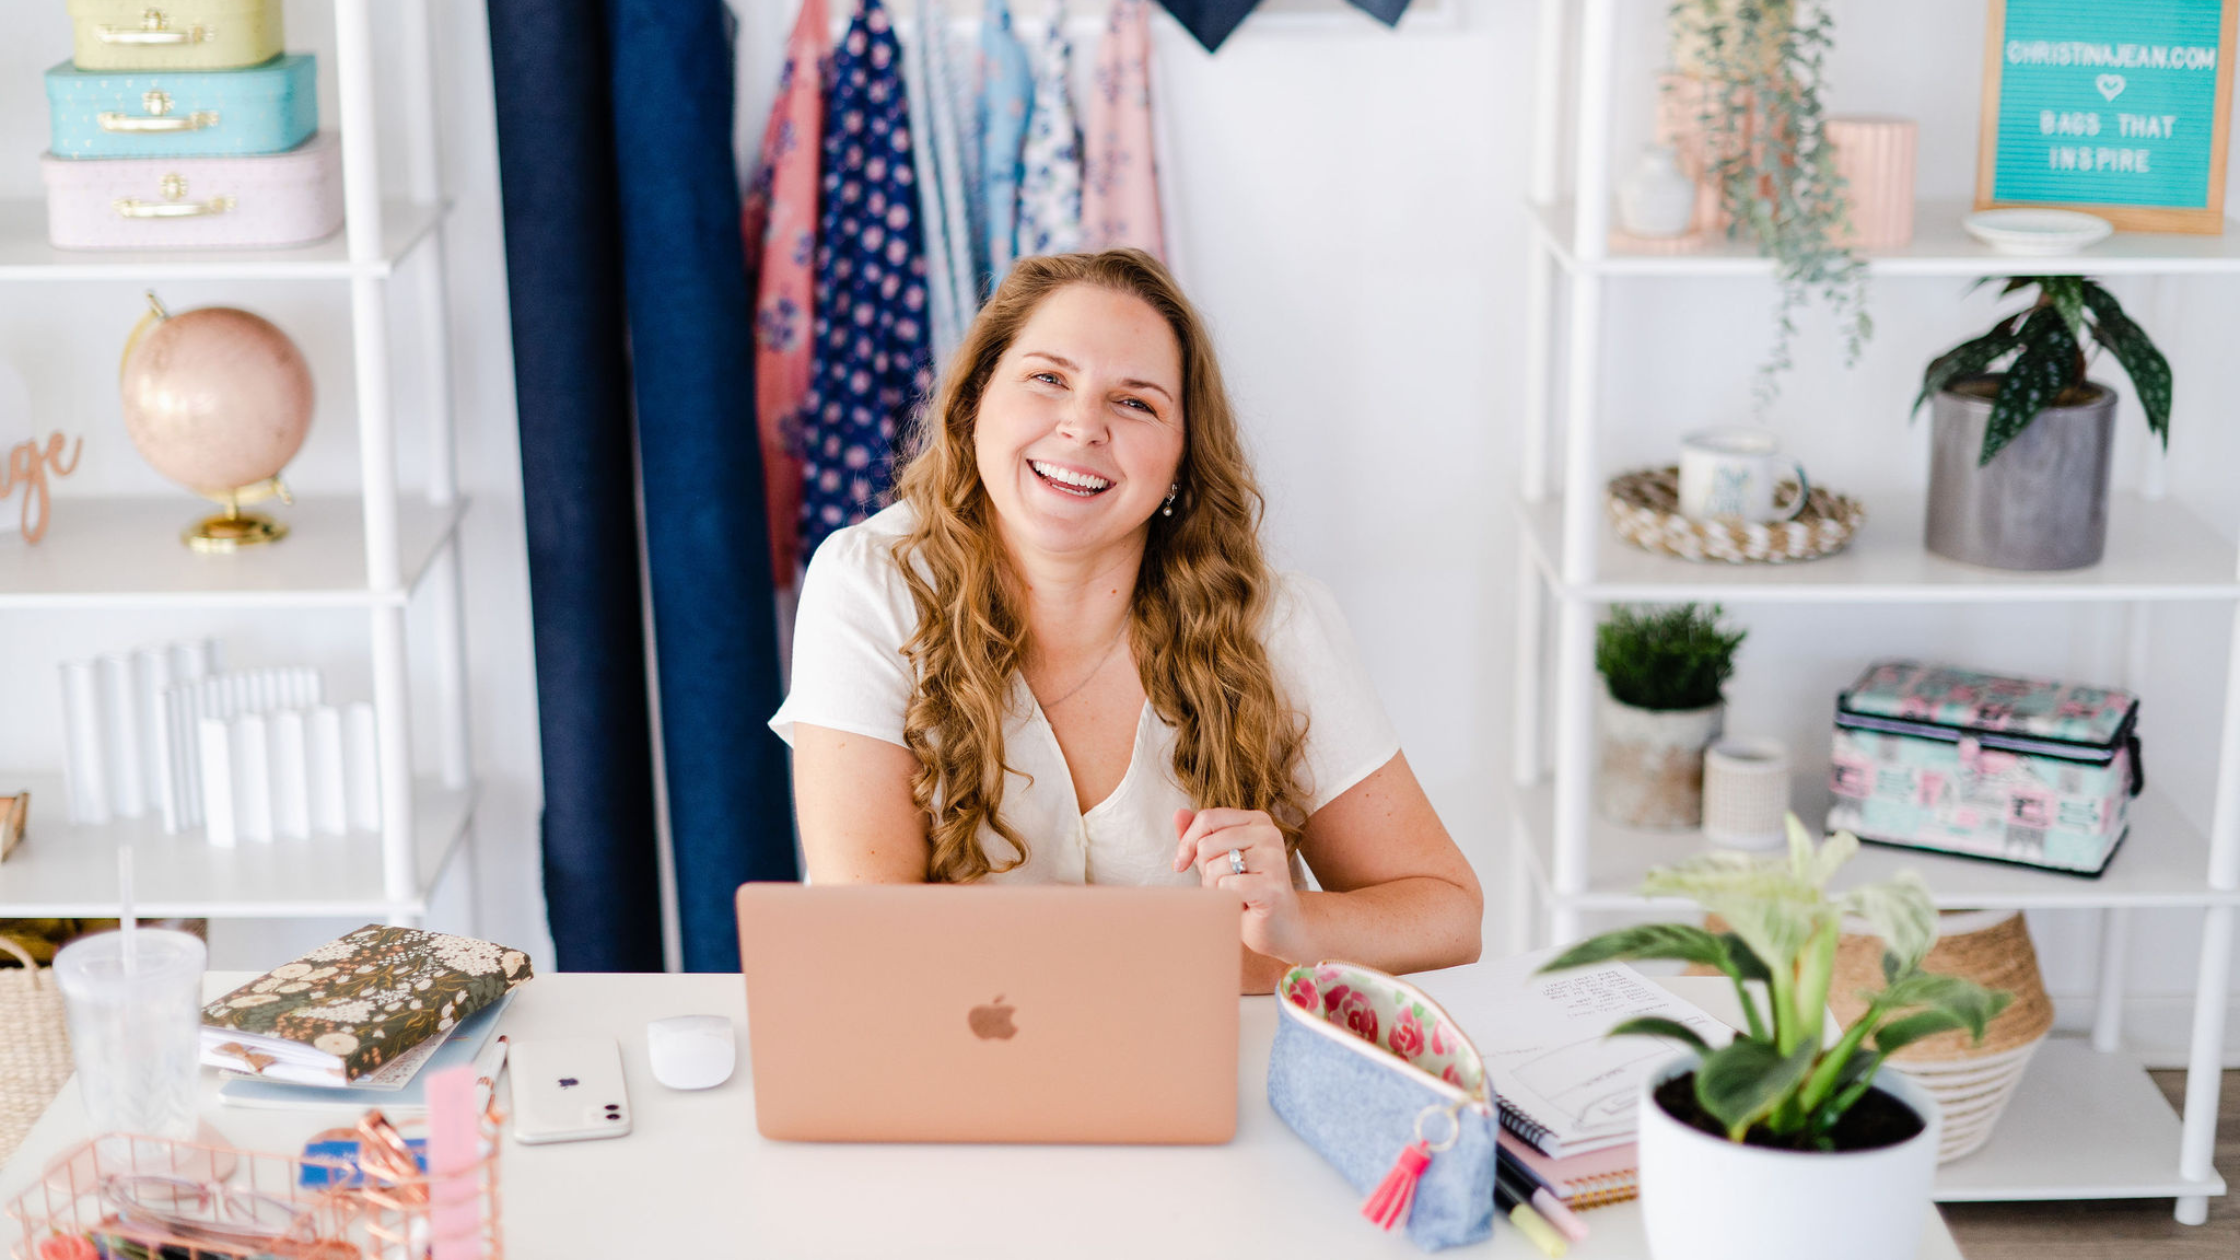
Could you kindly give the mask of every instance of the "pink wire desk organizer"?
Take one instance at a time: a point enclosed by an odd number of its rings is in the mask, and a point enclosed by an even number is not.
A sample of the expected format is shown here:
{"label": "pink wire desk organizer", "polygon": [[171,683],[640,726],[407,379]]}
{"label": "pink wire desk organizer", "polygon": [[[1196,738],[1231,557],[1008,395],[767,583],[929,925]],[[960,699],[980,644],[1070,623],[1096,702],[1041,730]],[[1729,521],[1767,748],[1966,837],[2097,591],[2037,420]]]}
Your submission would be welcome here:
{"label": "pink wire desk organizer", "polygon": [[[58,1157],[38,1181],[6,1206],[23,1231],[11,1254],[16,1260],[426,1260],[439,1241],[448,1253],[503,1260],[499,1184],[502,1114],[490,1106],[481,1117],[482,1158],[463,1169],[441,1178],[420,1171],[400,1131],[371,1111],[355,1130],[332,1131],[359,1141],[358,1162],[121,1134],[102,1135]],[[440,1214],[453,1232],[438,1238],[434,1222]]]}

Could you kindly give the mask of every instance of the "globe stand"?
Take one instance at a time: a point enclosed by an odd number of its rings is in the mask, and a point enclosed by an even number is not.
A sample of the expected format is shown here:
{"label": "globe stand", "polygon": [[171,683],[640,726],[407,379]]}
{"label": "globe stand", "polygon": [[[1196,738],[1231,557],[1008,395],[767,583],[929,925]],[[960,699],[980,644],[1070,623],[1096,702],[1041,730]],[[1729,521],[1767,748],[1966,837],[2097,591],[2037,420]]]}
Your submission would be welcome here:
{"label": "globe stand", "polygon": [[211,497],[224,504],[225,511],[202,520],[182,531],[182,542],[196,552],[206,554],[226,554],[248,547],[278,541],[288,535],[288,526],[262,514],[242,511],[239,504],[245,495],[252,501],[273,495],[292,505],[292,498],[276,477],[265,482]]}

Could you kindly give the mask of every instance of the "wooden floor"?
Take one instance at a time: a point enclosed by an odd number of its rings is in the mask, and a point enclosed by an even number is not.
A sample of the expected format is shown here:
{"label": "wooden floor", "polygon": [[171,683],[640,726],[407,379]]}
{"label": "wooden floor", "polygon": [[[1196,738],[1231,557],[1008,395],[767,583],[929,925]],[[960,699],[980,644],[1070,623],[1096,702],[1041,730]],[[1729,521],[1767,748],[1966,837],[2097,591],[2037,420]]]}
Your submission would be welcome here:
{"label": "wooden floor", "polygon": [[[2188,1227],[2174,1221],[2172,1199],[2043,1203],[1945,1204],[1941,1211],[1966,1260],[2233,1260],[2240,1255],[2240,1194],[2211,1198],[2207,1224]],[[2227,1071],[2222,1089],[2219,1137],[2213,1163],[2229,1184],[2240,1191],[2240,1071]],[[2160,1071],[2151,1074],[2175,1107],[2182,1106],[2184,1072]]]}

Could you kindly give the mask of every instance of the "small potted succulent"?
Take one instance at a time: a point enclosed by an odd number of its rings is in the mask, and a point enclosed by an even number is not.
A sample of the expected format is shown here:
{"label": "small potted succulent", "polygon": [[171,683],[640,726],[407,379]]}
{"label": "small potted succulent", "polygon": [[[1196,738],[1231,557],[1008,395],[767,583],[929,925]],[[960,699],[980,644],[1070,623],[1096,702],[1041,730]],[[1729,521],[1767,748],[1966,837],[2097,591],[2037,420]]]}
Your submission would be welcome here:
{"label": "small potted succulent", "polygon": [[1618,605],[1597,632],[1596,666],[1605,684],[1599,700],[1599,770],[1596,794],[1602,814],[1613,822],[1634,827],[1681,829],[1701,826],[1704,753],[1723,732],[1723,685],[1732,672],[1734,655],[1746,633],[1720,628],[1721,608],[1687,604],[1659,610]]}
{"label": "small potted succulent", "polygon": [[[2097,564],[2104,553],[2117,395],[2113,387],[2088,379],[2087,338],[2109,352],[2131,377],[2151,431],[2167,446],[2173,380],[2165,357],[2104,287],[2078,275],[2008,278],[2001,293],[2038,289],[2032,305],[2003,316],[1987,333],[1956,346],[1928,364],[1913,410],[1932,403],[1932,458],[1925,545],[1933,552],[1966,563],[2012,570],[2064,570]],[[1989,370],[2005,360],[2003,373]]]}
{"label": "small potted succulent", "polygon": [[[1612,1035],[1650,1035],[1687,1044],[1692,1049],[1648,1075],[1638,1105],[1641,1196],[1650,1252],[1660,1260],[1881,1260],[1915,1254],[1930,1197],[1940,1142],[1941,1114],[1928,1091],[1899,1073],[1879,1073],[1886,1057],[1920,1038],[1965,1028],[1977,1039],[2013,998],[1967,980],[1920,970],[1937,934],[1938,918],[1926,886],[1909,870],[1889,882],[1828,894],[1828,881],[1859,845],[1846,831],[1817,846],[1792,814],[1786,856],[1712,851],[1648,874],[1645,894],[1687,896],[1732,928],[1721,933],[1682,923],[1633,926],[1591,938],[1545,964],[1547,972],[1618,960],[1678,960],[1714,969],[1732,980],[1748,1027],[1716,1050],[1683,1025],[1658,1017],[1626,1021]],[[1863,920],[1886,945],[1881,965],[1888,984],[1831,1044],[1826,1005],[1845,917]]]}

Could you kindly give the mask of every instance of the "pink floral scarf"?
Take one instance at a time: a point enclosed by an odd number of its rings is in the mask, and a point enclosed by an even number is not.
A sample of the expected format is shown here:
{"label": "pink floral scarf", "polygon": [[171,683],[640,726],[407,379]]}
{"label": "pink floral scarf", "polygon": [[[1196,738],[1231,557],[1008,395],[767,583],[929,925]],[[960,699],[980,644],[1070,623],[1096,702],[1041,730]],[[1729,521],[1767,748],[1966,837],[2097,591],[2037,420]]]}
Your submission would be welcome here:
{"label": "pink floral scarf", "polygon": [[1150,37],[1144,0],[1115,0],[1096,55],[1085,140],[1082,224],[1089,250],[1130,245],[1163,257],[1163,237],[1154,157],[1150,78]]}
{"label": "pink floral scarf", "polygon": [[778,591],[791,590],[796,576],[796,539],[802,492],[798,412],[809,390],[811,376],[815,245],[818,225],[824,65],[830,51],[827,0],[804,0],[788,44],[777,98],[767,123],[758,168],[744,199],[742,226],[755,303],[755,366],[758,426],[762,449],[773,574]]}

